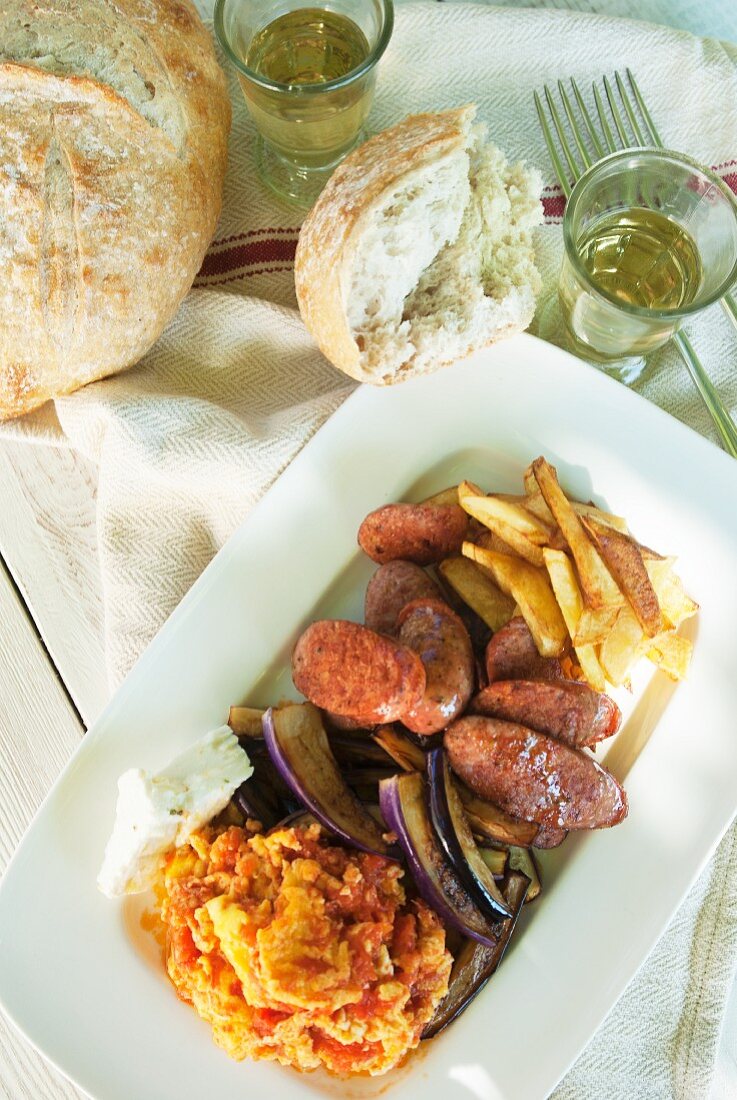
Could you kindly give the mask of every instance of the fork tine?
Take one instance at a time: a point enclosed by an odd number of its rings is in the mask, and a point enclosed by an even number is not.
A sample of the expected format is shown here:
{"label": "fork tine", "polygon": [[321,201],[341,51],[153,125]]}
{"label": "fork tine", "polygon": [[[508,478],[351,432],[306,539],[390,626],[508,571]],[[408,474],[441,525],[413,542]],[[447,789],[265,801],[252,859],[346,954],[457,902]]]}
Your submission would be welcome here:
{"label": "fork tine", "polygon": [[581,169],[576,161],[567,138],[561,119],[549,87],[545,84],[544,91],[548,107],[564,154],[573,178],[574,182],[578,179],[581,174]]}
{"label": "fork tine", "polygon": [[593,93],[597,111],[608,147],[611,152],[615,152],[618,148],[615,142],[606,114],[597,85],[593,83]]}
{"label": "fork tine", "polygon": [[622,146],[622,148],[627,148],[630,143],[623,124],[620,112],[617,106],[612,87],[609,81],[608,77],[604,76],[603,82],[608,102]]}
{"label": "fork tine", "polygon": [[663,143],[655,125],[645,104],[634,76],[631,70],[627,68],[626,73],[638,107],[644,120],[653,144],[659,147],[663,148]]}
{"label": "fork tine", "polygon": [[560,158],[545,115],[538,92],[534,92],[534,100],[543,134],[556,175],[566,198],[570,196],[571,188],[565,168]]}
{"label": "fork tine", "polygon": [[558,90],[566,112],[571,130],[573,134],[579,154],[585,168],[591,167],[592,159],[590,155],[568,96],[562,81],[558,80]]}
{"label": "fork tine", "polygon": [[598,158],[605,156],[605,150],[600,140],[595,127],[575,79],[571,78],[571,85],[580,111],[584,119],[592,143]]}
{"label": "fork tine", "polygon": [[617,70],[615,77],[619,94],[637,142],[642,146],[647,144],[646,139],[635,115],[631,102],[620,73]]}

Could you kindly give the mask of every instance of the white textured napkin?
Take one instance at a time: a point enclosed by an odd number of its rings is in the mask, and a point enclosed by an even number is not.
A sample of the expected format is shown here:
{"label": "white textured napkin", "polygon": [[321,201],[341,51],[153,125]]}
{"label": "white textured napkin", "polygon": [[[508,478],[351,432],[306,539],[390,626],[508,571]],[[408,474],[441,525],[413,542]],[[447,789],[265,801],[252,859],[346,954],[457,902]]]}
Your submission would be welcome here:
{"label": "white textured napkin", "polygon": [[[351,385],[316,353],[295,312],[291,265],[299,222],[293,210],[272,197],[255,177],[251,156],[252,130],[231,73],[234,121],[223,218],[199,278],[173,323],[138,368],[56,402],[56,418],[50,408],[6,427],[4,432],[58,443],[57,432],[99,464],[98,527],[111,684],[120,680],[208,562],[260,496],[350,390]],[[544,194],[549,223],[537,233],[538,255],[549,292],[560,261],[560,192],[555,188],[532,105],[532,89],[571,72],[584,86],[606,69],[633,68],[666,141],[714,167],[737,188],[737,50],[661,27],[563,11],[534,11],[417,3],[399,7],[394,38],[382,63],[372,127],[380,129],[413,111],[477,102],[494,139],[512,158],[523,157],[539,166],[550,183]],[[708,1096],[724,1004],[737,956],[737,834],[732,830],[640,974],[556,1093],[560,1100],[638,1097],[690,1100]],[[710,424],[677,357],[661,353],[639,388],[648,397],[708,436]],[[691,326],[692,336],[727,404],[737,409],[736,337],[716,308]],[[556,1020],[539,1023],[554,1032]]]}

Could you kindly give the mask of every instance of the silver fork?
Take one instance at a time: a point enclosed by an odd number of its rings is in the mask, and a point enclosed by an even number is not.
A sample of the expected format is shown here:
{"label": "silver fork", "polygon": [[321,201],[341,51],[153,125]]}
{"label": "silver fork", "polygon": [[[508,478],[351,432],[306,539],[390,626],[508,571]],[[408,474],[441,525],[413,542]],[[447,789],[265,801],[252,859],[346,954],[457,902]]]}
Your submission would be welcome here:
{"label": "silver fork", "polygon": [[[549,86],[544,86],[544,94],[563,157],[559,153],[539,95],[534,93],[535,105],[554,169],[566,199],[570,196],[573,186],[586,169],[610,152],[623,148],[651,145],[662,148],[663,144],[632,73],[627,68],[627,76],[634,99],[634,106],[620,73],[615,73],[615,79],[624,112],[635,140],[630,140],[611,82],[603,77],[603,85],[614,128],[610,124],[601,94],[596,83],[592,86],[595,105],[601,128],[599,134],[575,79],[570,79],[571,88],[580,119],[562,81],[558,81],[558,92],[575,145],[575,151],[569,140],[564,123]],[[687,335],[679,330],[672,338],[714,423],[724,448],[732,457],[737,457],[737,426],[724,405]],[[737,328],[737,303],[731,294],[721,300],[726,313]],[[642,126],[638,120],[635,104],[641,116]]]}

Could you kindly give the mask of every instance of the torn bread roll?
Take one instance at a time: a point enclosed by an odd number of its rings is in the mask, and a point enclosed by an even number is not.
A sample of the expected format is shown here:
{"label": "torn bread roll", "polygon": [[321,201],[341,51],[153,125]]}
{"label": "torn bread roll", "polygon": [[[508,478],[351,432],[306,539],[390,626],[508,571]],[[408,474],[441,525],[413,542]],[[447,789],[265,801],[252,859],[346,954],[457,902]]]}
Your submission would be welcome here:
{"label": "torn bread roll", "polygon": [[325,356],[338,368],[359,381],[385,385],[430,372],[491,343],[526,329],[533,317],[540,280],[534,261],[532,229],[542,221],[539,174],[519,164],[510,166],[501,151],[485,140],[485,127],[474,124],[474,105],[442,112],[412,116],[361,145],[336,170],[301,229],[295,265],[296,292],[303,320]]}

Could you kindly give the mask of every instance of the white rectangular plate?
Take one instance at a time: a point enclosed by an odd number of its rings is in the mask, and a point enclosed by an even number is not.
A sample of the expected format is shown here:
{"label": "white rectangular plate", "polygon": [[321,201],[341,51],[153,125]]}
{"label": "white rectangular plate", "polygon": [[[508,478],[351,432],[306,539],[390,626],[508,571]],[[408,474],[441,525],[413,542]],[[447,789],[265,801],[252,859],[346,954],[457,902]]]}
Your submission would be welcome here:
{"label": "white rectangular plate", "polygon": [[[523,335],[431,377],[386,390],[358,389],[300,454],[194,586],[87,736],[44,804],[14,858],[0,889],[0,1002],[14,1022],[53,1063],[97,1100],[197,1100],[206,1096],[350,1097],[401,1094],[402,1099],[542,1098],[554,1087],[641,965],[730,822],[737,806],[737,648],[733,645],[737,608],[737,464],[687,428],[624,388],[555,348]],[[161,967],[158,948],[139,928],[140,904],[108,902],[94,884],[113,817],[118,774],[132,765],[155,769],[206,730],[222,723],[232,702],[266,703],[289,688],[288,657],[295,636],[314,616],[360,616],[363,587],[372,567],[356,548],[356,530],[363,515],[386,501],[420,498],[466,476],[491,488],[519,491],[522,470],[540,452],[557,465],[563,485],[582,499],[593,497],[626,516],[639,539],[663,552],[678,553],[680,575],[703,611],[691,625],[696,647],[689,681],[675,688],[662,674],[642,674],[626,724],[607,758],[628,789],[631,815],[620,828],[571,838],[545,861],[546,886],[498,974],[463,1017],[389,1079],[343,1083],[266,1064],[234,1064],[211,1041],[208,1027],[178,1001]],[[526,1038],[533,1017],[556,1025],[535,1029],[533,1058]]]}

